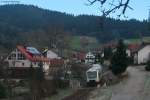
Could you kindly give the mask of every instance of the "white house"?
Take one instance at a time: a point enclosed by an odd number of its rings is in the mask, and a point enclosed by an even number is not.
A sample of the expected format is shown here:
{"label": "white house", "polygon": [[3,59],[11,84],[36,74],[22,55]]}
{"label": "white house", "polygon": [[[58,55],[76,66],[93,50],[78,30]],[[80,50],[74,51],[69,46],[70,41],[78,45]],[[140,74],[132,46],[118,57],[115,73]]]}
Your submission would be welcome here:
{"label": "white house", "polygon": [[50,50],[49,49],[46,53],[46,57],[52,59],[60,59],[60,57],[58,56],[59,55],[54,52]]}
{"label": "white house", "polygon": [[36,48],[32,47],[27,47],[17,46],[17,48],[10,53],[5,60],[6,61],[10,64],[9,65],[10,69],[12,67],[17,67],[15,68],[22,67],[26,67],[26,68],[31,66],[31,63],[33,67],[38,67],[39,62],[35,62],[31,60],[34,60],[33,56],[40,56],[40,53]]}
{"label": "white house", "polygon": [[139,64],[146,63],[150,58],[150,45],[147,45],[142,47],[138,50],[137,55],[135,53],[135,55],[137,58],[137,63]]}
{"label": "white house", "polygon": [[[43,71],[46,73],[44,74],[49,74],[50,69],[51,67],[59,66],[63,66],[64,62],[64,60],[62,59],[55,59],[57,58],[54,58],[58,56],[52,53],[54,55],[50,58],[44,57],[37,49],[33,47],[31,47],[19,46],[21,45],[17,46],[17,48],[10,53],[5,60],[6,61],[7,61],[9,65],[9,69],[15,70],[20,72],[22,71],[23,73],[23,70],[26,70],[32,66],[34,68],[40,67],[40,63],[42,63]],[[58,68],[60,67],[56,67]],[[51,55],[51,52],[50,53]]]}
{"label": "white house", "polygon": [[95,61],[95,55],[93,54],[94,53],[88,52],[85,57],[85,63],[93,64]]}

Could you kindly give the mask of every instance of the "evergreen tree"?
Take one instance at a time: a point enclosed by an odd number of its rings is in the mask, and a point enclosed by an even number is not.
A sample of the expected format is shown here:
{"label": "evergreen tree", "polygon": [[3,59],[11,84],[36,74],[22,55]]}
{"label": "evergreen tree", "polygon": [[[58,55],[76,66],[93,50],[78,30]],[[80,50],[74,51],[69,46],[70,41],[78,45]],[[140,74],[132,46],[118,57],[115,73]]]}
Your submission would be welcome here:
{"label": "evergreen tree", "polygon": [[128,61],[126,52],[126,48],[123,42],[123,40],[119,40],[116,52],[114,54],[111,61],[112,67],[111,65],[112,71],[115,75],[116,75],[120,74],[126,71],[126,69],[128,65]]}
{"label": "evergreen tree", "polygon": [[145,70],[150,71],[150,60],[148,60],[147,64],[146,62]]}
{"label": "evergreen tree", "polygon": [[101,57],[101,53],[97,53],[95,56],[95,63],[101,63],[102,65],[103,61],[103,58]]}
{"label": "evergreen tree", "polygon": [[111,47],[107,47],[109,48],[104,48],[104,59],[107,60],[111,59],[112,55],[112,51]]}

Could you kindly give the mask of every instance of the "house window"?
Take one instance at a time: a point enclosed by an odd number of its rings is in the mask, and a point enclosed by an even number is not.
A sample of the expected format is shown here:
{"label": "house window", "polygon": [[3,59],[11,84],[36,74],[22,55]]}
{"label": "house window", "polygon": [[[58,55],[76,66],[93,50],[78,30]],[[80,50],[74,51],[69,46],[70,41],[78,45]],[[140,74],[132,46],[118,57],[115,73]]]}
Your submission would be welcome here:
{"label": "house window", "polygon": [[16,60],[16,54],[12,53],[14,54],[12,54],[7,58],[10,60]]}
{"label": "house window", "polygon": [[21,53],[18,53],[18,60],[25,60],[25,56]]}

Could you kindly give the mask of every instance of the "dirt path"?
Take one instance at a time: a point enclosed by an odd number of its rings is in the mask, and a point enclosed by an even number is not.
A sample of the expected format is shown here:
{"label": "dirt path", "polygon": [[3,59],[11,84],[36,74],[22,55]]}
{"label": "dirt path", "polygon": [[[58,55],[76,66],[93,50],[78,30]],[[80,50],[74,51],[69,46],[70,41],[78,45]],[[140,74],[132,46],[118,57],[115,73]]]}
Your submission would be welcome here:
{"label": "dirt path", "polygon": [[[114,92],[113,92],[111,100],[141,100],[141,92],[143,92],[145,79],[145,73],[141,71],[138,69],[131,67],[130,66],[127,70],[129,74],[129,78],[128,79],[123,82],[125,83],[120,84],[120,86],[115,88]],[[119,88],[121,89],[118,89]]]}
{"label": "dirt path", "polygon": [[[147,93],[145,91],[145,83],[146,77],[148,73],[139,68],[133,67],[128,67],[127,72],[128,70],[129,76],[128,78],[124,80],[120,83],[114,86],[103,89],[98,89],[92,92],[92,97],[91,95],[90,100],[148,100],[150,99],[146,99]],[[150,84],[149,84],[147,85],[150,87],[149,85],[150,85]],[[150,81],[147,82],[149,82],[150,83]]]}

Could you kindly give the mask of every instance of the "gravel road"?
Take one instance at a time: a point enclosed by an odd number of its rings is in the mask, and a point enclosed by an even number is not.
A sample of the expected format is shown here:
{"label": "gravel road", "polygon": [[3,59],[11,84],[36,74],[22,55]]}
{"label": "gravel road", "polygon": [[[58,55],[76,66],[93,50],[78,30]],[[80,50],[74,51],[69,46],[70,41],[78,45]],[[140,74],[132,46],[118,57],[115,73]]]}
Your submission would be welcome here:
{"label": "gravel road", "polygon": [[89,96],[89,100],[150,100],[149,97],[150,99],[150,73],[145,71],[144,72],[143,66],[138,66],[136,67],[128,67],[127,71],[129,75],[129,77],[125,79],[121,82],[120,83],[113,86],[102,89],[97,89],[93,91],[92,92],[90,98]]}

